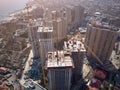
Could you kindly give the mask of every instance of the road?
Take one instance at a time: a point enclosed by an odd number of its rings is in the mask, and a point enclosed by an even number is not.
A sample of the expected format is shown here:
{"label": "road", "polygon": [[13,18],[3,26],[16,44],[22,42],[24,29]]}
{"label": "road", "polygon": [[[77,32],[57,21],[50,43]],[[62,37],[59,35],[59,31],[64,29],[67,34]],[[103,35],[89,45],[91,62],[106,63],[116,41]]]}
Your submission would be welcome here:
{"label": "road", "polygon": [[12,74],[12,75],[13,76],[8,79],[10,83],[11,82],[13,84],[14,88],[14,90],[20,90],[20,85],[18,81],[16,80],[16,76],[14,71]]}
{"label": "road", "polygon": [[20,57],[23,52],[26,52],[24,51],[30,47],[30,44],[28,42],[27,47],[20,51],[16,59],[19,60]]}
{"label": "road", "polygon": [[[9,78],[2,83],[4,84],[2,85],[9,84],[13,85],[14,89],[15,90],[20,90],[20,85],[16,78],[16,74],[13,70],[12,73],[7,75]],[[10,76],[11,77],[9,77],[9,76]]]}
{"label": "road", "polygon": [[[31,59],[33,56],[32,50],[31,50],[28,58],[26,62],[24,70],[21,78],[20,83],[22,86],[25,82],[25,78],[24,80],[25,74],[25,72],[29,70],[30,68],[29,62],[31,62]],[[35,89],[31,89],[34,90],[47,90],[43,88],[40,86],[40,85],[33,81],[35,85]],[[27,90],[27,89],[26,88],[26,90]]]}
{"label": "road", "polygon": [[24,73],[30,69],[29,63],[31,60],[31,59],[33,56],[32,50],[31,50],[28,58],[26,62],[24,70],[20,81],[21,85],[23,85],[25,81],[24,79],[25,75]]}

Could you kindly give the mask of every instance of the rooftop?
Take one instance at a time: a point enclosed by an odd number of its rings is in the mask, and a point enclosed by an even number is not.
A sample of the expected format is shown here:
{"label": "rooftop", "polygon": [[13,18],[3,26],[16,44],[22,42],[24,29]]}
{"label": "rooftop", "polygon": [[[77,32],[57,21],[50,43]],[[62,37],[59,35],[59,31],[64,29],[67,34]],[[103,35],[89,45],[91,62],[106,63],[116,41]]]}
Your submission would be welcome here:
{"label": "rooftop", "polygon": [[86,50],[83,43],[79,40],[79,36],[77,35],[75,36],[68,41],[66,42],[64,42],[64,50],[71,51],[72,52],[76,52],[80,51],[81,52],[85,52]]}
{"label": "rooftop", "polygon": [[38,32],[53,32],[53,27],[39,27],[38,30]]}
{"label": "rooftop", "polygon": [[72,5],[65,5],[66,8],[70,9],[74,9],[74,6]]}
{"label": "rooftop", "polygon": [[90,23],[89,21],[89,25],[94,26],[92,27],[103,28],[105,30],[118,31],[119,31],[119,28],[113,25],[110,25],[110,19],[109,22],[105,21],[106,17],[105,19],[102,17],[94,17],[96,18],[91,18]]}
{"label": "rooftop", "polygon": [[[55,51],[53,52],[48,52],[48,59],[46,63],[46,68],[74,68],[73,62],[71,56],[70,58],[70,53],[63,51]],[[58,56],[57,54],[58,52]]]}

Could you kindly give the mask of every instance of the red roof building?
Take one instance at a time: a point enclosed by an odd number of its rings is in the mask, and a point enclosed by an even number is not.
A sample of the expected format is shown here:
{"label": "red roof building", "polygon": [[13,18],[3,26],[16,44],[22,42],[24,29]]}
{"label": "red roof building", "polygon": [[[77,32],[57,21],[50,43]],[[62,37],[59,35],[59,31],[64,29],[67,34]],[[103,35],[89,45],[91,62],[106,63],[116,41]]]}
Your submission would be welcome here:
{"label": "red roof building", "polygon": [[102,79],[105,79],[107,75],[106,74],[104,71],[96,69],[94,72],[96,74],[94,75]]}
{"label": "red roof building", "polygon": [[7,70],[7,69],[3,67],[0,67],[0,72],[8,71]]}

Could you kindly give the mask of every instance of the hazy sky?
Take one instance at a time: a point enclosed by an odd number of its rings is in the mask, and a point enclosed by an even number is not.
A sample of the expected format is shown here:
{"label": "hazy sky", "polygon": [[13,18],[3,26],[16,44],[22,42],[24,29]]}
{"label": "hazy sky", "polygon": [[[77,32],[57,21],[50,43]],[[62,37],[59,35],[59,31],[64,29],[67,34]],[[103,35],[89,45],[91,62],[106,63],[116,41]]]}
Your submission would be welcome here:
{"label": "hazy sky", "polygon": [[17,5],[19,6],[27,1],[28,0],[0,0],[0,8],[4,8],[13,7]]}
{"label": "hazy sky", "polygon": [[5,13],[10,12],[24,7],[22,6],[25,6],[25,3],[29,0],[0,0],[0,14],[5,14],[3,13],[7,14]]}

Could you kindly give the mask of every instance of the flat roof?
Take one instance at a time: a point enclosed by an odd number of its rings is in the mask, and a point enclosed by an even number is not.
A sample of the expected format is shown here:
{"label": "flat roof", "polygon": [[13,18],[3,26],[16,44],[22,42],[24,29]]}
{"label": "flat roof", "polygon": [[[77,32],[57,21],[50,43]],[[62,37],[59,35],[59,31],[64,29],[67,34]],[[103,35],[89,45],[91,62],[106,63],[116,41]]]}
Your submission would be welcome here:
{"label": "flat roof", "polygon": [[[46,63],[46,67],[47,69],[54,68],[74,68],[74,66],[72,58],[70,57],[70,53],[68,53],[64,51],[56,51],[52,52],[48,52],[48,57]],[[58,52],[58,56],[57,54]]]}
{"label": "flat roof", "polygon": [[74,9],[74,6],[72,5],[65,5],[66,8],[70,9]]}
{"label": "flat roof", "polygon": [[89,22],[89,24],[88,25],[95,28],[101,28],[99,29],[104,30],[114,32],[119,32],[119,29],[111,26],[107,23],[101,22],[97,20],[95,21],[96,20]]}
{"label": "flat roof", "polygon": [[39,27],[38,30],[38,32],[53,32],[53,27]]}

